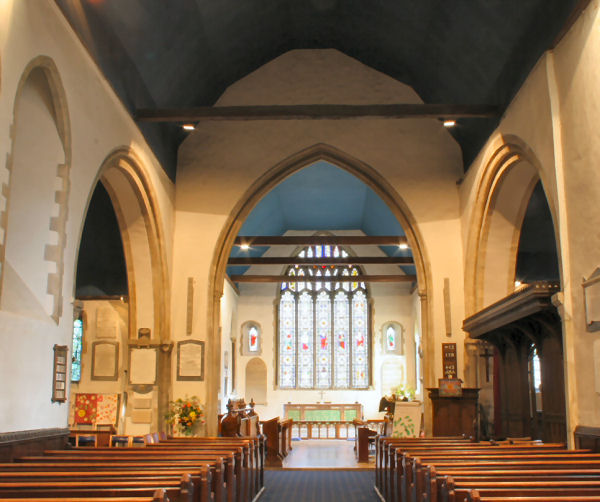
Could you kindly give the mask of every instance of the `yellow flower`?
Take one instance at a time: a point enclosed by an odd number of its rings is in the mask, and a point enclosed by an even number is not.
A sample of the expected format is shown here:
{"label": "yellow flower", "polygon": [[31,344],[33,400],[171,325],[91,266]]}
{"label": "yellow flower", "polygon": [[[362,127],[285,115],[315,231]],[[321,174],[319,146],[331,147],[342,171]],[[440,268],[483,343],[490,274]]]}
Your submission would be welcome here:
{"label": "yellow flower", "polygon": [[196,413],[197,412],[193,411],[192,412],[191,411],[189,415],[190,417],[190,418],[194,419],[196,417]]}

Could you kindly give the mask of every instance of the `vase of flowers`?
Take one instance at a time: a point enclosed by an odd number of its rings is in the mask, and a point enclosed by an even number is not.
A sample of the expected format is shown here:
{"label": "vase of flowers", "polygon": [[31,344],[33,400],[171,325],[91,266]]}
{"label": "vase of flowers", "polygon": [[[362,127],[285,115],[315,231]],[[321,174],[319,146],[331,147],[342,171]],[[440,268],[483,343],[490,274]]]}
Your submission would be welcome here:
{"label": "vase of flowers", "polygon": [[174,430],[185,436],[192,436],[197,425],[205,423],[203,407],[197,396],[181,398],[169,402],[169,410],[165,418],[167,422],[172,426]]}
{"label": "vase of flowers", "polygon": [[409,386],[404,384],[399,384],[394,390],[394,394],[397,400],[404,401],[413,401],[415,398],[415,389]]}

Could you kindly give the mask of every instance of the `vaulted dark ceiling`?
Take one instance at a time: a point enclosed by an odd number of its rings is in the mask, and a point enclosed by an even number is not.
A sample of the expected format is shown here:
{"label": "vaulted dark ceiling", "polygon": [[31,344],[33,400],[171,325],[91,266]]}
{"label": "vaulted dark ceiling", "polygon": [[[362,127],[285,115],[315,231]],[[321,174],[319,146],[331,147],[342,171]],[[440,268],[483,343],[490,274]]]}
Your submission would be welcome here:
{"label": "vaulted dark ceiling", "polygon": [[[139,108],[211,106],[229,85],[288,50],[302,48],[334,48],[413,87],[425,103],[498,105],[503,111],[541,54],[551,47],[572,14],[585,2],[580,0],[202,0],[55,0],[58,5],[131,114]],[[171,178],[175,177],[177,147],[186,136],[177,124],[140,124],[140,128]],[[499,118],[461,119],[452,133],[462,147],[465,170],[497,123]]]}

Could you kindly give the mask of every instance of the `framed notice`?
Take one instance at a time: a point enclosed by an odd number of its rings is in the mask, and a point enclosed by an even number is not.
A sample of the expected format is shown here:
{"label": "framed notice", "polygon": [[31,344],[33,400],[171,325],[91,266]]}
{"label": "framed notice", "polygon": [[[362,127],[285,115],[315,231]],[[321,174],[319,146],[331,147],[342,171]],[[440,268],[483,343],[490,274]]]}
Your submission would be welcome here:
{"label": "framed notice", "polygon": [[184,381],[204,381],[204,342],[195,340],[178,341],[177,348],[177,380]]}

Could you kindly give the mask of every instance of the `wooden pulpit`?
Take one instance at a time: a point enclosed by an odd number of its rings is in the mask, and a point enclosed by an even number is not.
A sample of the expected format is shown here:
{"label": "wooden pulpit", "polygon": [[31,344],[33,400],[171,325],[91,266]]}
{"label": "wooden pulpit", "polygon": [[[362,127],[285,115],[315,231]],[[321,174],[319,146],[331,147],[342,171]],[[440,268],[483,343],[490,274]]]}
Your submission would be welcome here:
{"label": "wooden pulpit", "polygon": [[439,388],[428,388],[430,398],[432,403],[433,425],[433,436],[455,436],[466,435],[470,437],[477,438],[477,428],[478,388],[462,388],[462,396],[458,397],[442,397],[439,393]]}

